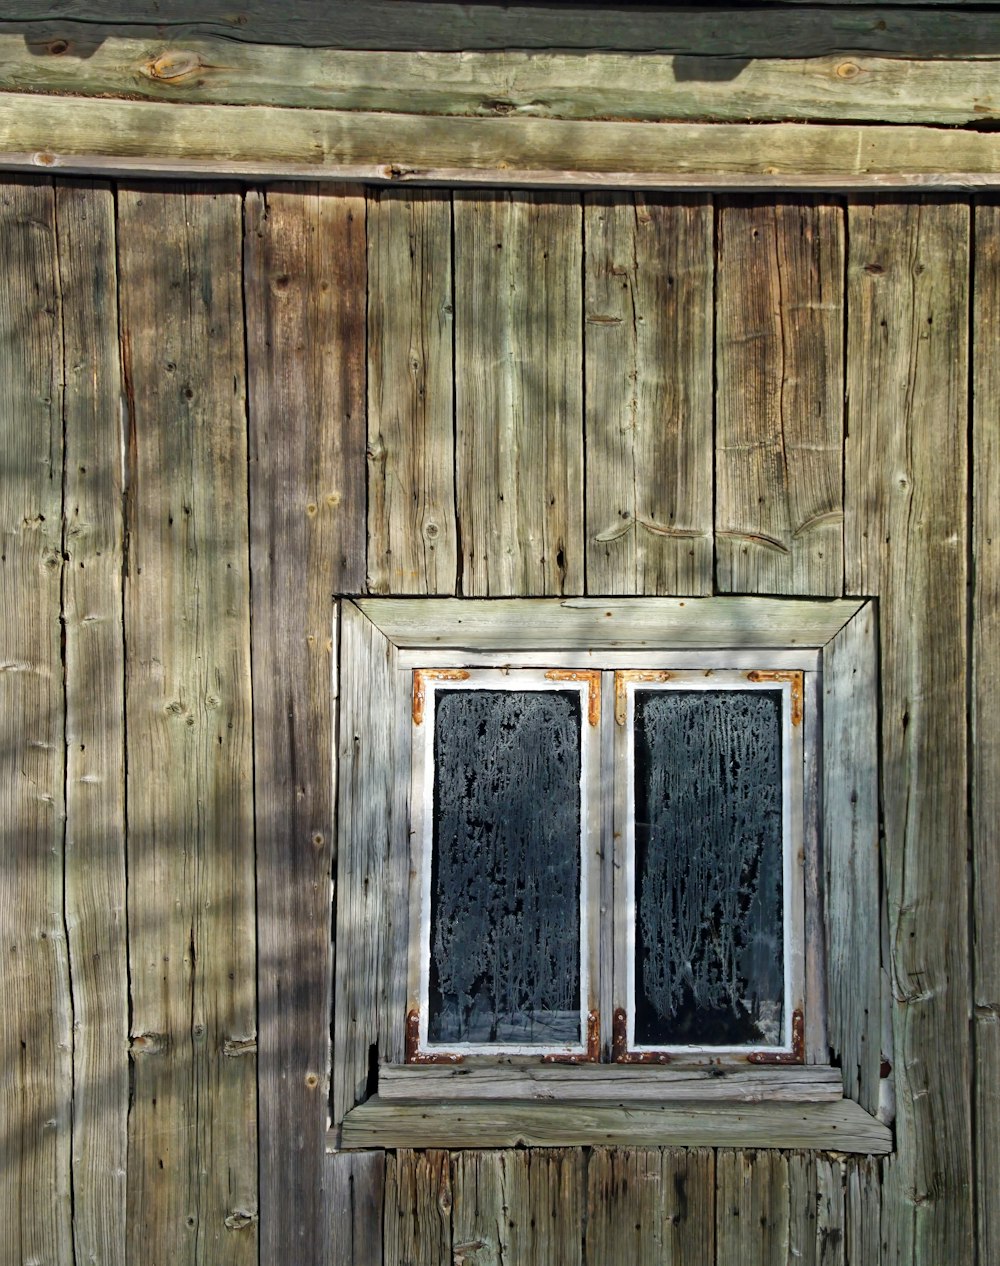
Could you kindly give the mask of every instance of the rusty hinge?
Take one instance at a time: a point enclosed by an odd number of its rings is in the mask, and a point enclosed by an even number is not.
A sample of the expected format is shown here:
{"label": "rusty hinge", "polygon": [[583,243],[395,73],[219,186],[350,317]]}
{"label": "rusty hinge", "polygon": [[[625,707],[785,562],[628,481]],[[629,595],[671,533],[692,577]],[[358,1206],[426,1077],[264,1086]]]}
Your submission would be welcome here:
{"label": "rusty hinge", "polygon": [[598,1063],[600,1058],[600,1012],[592,1009],[588,1012],[587,1027],[587,1048],[585,1053],[577,1054],[561,1054],[551,1053],[543,1056],[542,1062],[546,1064],[569,1064]]}
{"label": "rusty hinge", "polygon": [[791,717],[792,725],[797,726],[801,724],[803,716],[803,672],[795,670],[753,670],[746,674],[748,680],[755,682],[779,682],[788,681],[791,685]]}
{"label": "rusty hinge", "polygon": [[601,705],[601,672],[588,670],[565,670],[556,669],[546,671],[545,676],[547,680],[557,681],[588,682],[588,718],[590,726],[596,726],[600,723]]}
{"label": "rusty hinge", "polygon": [[620,725],[625,725],[627,718],[627,686],[629,682],[664,682],[670,680],[675,674],[665,670],[625,670],[615,672],[615,720]]}
{"label": "rusty hinge", "polygon": [[802,1010],[797,1008],[792,1013],[792,1049],[788,1052],[755,1051],[748,1054],[747,1059],[751,1064],[760,1065],[804,1064],[805,1060],[804,1016]]}
{"label": "rusty hinge", "polygon": [[413,670],[413,685],[412,718],[415,725],[422,724],[424,712],[426,691],[425,686],[425,680],[435,680],[458,681],[469,679],[470,674],[468,670],[460,669],[442,669],[438,670]]}
{"label": "rusty hinge", "polygon": [[419,1051],[419,1013],[417,1009],[412,1009],[407,1013],[405,1027],[405,1045],[404,1058],[406,1064],[429,1065],[454,1065],[462,1062],[463,1056],[452,1053],[428,1053]]}
{"label": "rusty hinge", "polygon": [[627,1029],[627,1019],[625,1010],[619,1007],[613,1014],[612,1057],[614,1062],[625,1064],[657,1064],[662,1065],[671,1062],[671,1056],[665,1052],[653,1051],[636,1052],[628,1050]]}

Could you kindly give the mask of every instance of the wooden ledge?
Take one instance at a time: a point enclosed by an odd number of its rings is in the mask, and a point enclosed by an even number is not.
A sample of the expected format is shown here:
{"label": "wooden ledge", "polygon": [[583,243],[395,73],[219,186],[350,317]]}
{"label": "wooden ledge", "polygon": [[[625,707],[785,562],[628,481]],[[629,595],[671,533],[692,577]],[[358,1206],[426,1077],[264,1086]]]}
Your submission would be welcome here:
{"label": "wooden ledge", "polygon": [[942,127],[796,123],[673,123],[507,117],[476,118],[244,105],[192,104],[66,97],[0,92],[0,168],[85,174],[339,181],[572,188],[709,189],[885,189],[1000,187],[1000,133]]}
{"label": "wooden ledge", "polygon": [[388,1102],[376,1096],[345,1115],[338,1144],[344,1149],[387,1148],[442,1148],[453,1149],[528,1146],[575,1146],[580,1145],[769,1148],[822,1150],[882,1155],[893,1150],[892,1132],[851,1100],[799,1104],[772,1102],[751,1105],[705,1101],[655,1106],[601,1102],[531,1104],[503,1101],[436,1104]]}

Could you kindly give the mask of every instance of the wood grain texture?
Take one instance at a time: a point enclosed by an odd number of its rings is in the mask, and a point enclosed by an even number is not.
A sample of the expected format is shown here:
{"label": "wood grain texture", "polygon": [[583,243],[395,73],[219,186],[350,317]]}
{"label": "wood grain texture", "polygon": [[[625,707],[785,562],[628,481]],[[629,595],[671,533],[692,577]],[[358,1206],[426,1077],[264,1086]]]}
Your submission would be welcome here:
{"label": "wood grain texture", "polygon": [[551,1266],[580,1266],[584,1155],[577,1149],[528,1152],[521,1150],[471,1151],[455,1153],[452,1166],[452,1252],[454,1261],[470,1266],[501,1266],[508,1262],[536,1262]]}
{"label": "wood grain texture", "polygon": [[781,1266],[790,1260],[789,1227],[789,1188],[788,1157],[780,1152],[746,1152],[719,1150],[716,1155],[716,1206],[717,1266]]}
{"label": "wood grain texture", "polygon": [[0,1007],[3,1017],[0,1068],[0,1232],[15,1261],[61,1262],[73,1260],[70,1196],[73,1016],[64,919],[64,680],[61,654],[60,591],[62,569],[62,355],[53,189],[50,184],[9,181],[0,187],[0,640],[0,921],[3,930]]}
{"label": "wood grain texture", "polygon": [[382,1151],[328,1154],[323,1157],[323,1187],[327,1194],[324,1229],[327,1234],[319,1256],[314,1259],[322,1262],[324,1266],[383,1266],[383,1229],[386,1157]]}
{"label": "wood grain texture", "polygon": [[449,1153],[443,1150],[418,1152],[401,1150],[386,1157],[385,1195],[383,1240],[384,1266],[453,1266],[451,1223],[452,1197],[451,1163]]}
{"label": "wood grain texture", "polygon": [[356,605],[399,647],[451,647],[490,651],[546,649],[557,650],[735,648],[820,647],[836,635],[861,606],[858,600],[815,602],[739,597],[713,597],[684,600],[626,598],[511,601],[360,599]]}
{"label": "wood grain texture", "polygon": [[596,594],[706,594],[712,590],[712,290],[713,212],[707,198],[668,202],[636,195],[613,198],[587,196],[584,209],[587,589]]}
{"label": "wood grain texture", "polygon": [[394,900],[390,889],[393,835],[402,825],[396,818],[397,795],[408,786],[409,751],[402,750],[399,716],[408,721],[406,702],[399,694],[395,649],[353,603],[343,602],[340,625],[340,699],[338,757],[338,841],[336,885],[333,1101],[334,1125],[368,1093],[370,1072],[383,1059],[401,1060],[405,996],[406,900]]}
{"label": "wood grain texture", "polygon": [[454,206],[456,327],[457,508],[462,557],[461,590],[466,596],[559,595],[584,591],[581,236],[582,214],[579,198],[507,193],[456,195]]}
{"label": "wood grain texture", "polygon": [[122,399],[116,294],[115,202],[109,186],[59,186],[55,189],[62,302],[65,442],[65,567],[63,588],[66,682],[66,916],[74,998],[73,1199],[76,1259],[124,1266],[129,1075],[129,990],[126,924],[125,791],[122,462]]}
{"label": "wood grain texture", "polygon": [[129,1120],[128,1257],[162,1263],[251,1263],[257,1261],[256,1038],[253,793],[246,425],[241,286],[241,201],[237,194],[190,188],[120,191],[118,203],[121,318],[130,411],[128,445],[128,549],[125,585],[129,925],[132,996],[132,1102]]}
{"label": "wood grain texture", "polygon": [[842,207],[828,203],[753,200],[720,205],[718,218],[717,301],[716,541],[717,581],[721,591],[840,595],[843,586],[842,503],[844,226]]}
{"label": "wood grain texture", "polygon": [[967,349],[969,204],[928,199],[903,203],[858,200],[849,206],[848,367],[849,417],[846,450],[846,584],[850,592],[879,594],[882,700],[882,782],[892,979],[898,1159],[882,1220],[899,1260],[920,1264],[973,1259],[970,1090],[966,758]]}
{"label": "wood grain texture", "polygon": [[839,1069],[820,1065],[772,1067],[709,1067],[682,1069],[653,1066],[640,1069],[611,1065],[584,1066],[573,1068],[540,1065],[484,1067],[415,1066],[386,1066],[380,1071],[379,1094],[382,1101],[475,1100],[581,1101],[610,1100],[621,1102],[720,1099],[751,1103],[767,1100],[801,1101],[838,1101],[843,1093]]}
{"label": "wood grain texture", "polygon": [[1000,511],[997,490],[1000,485],[1000,367],[996,351],[1000,334],[1000,206],[991,203],[976,205],[975,218],[973,457],[973,555],[975,560],[972,618],[972,773],[974,932],[974,1100],[978,1174],[983,1177],[978,1189],[978,1245],[981,1262],[1000,1258],[1000,1187],[990,1178],[1000,1170],[1000,942],[997,935],[1000,909],[1000,801],[997,772],[1000,767]]}
{"label": "wood grain texture", "polygon": [[629,52],[504,51],[462,52],[341,51],[330,48],[279,47],[200,37],[165,39],[161,33],[109,33],[101,41],[69,23],[26,42],[23,35],[0,24],[0,90],[165,101],[492,117],[514,111],[521,117],[589,119],[744,121],[806,120],[965,124],[996,119],[1000,106],[995,89],[997,56],[932,58],[879,56],[858,51],[824,56],[782,56],[772,48],[721,75],[716,56]]}
{"label": "wood grain texture", "polygon": [[344,1147],[505,1147],[522,1146],[569,1147],[582,1145],[701,1147],[732,1145],[766,1148],[805,1148],[883,1154],[892,1146],[891,1132],[850,1100],[809,1104],[765,1103],[748,1105],[706,1101],[669,1105],[599,1103],[548,1104],[516,1103],[416,1104],[384,1101],[377,1095],[350,1112],[343,1124],[342,1137]]}
{"label": "wood grain texture", "polygon": [[27,93],[1,93],[0,98],[0,168],[134,176],[261,178],[435,184],[597,188],[787,190],[990,188],[1000,187],[1000,139],[995,132],[913,125],[795,123],[673,123],[497,117],[436,116],[398,113],[74,98]]}
{"label": "wood grain texture", "polygon": [[370,195],[368,207],[368,592],[452,594],[456,588],[456,560],[451,199],[446,193],[387,191]]}
{"label": "wood grain texture", "polygon": [[893,1259],[889,1256],[882,1257],[881,1216],[882,1188],[879,1160],[867,1157],[849,1157],[845,1162],[845,1266],[852,1266],[856,1263],[877,1263],[881,1260],[887,1262]]}
{"label": "wood grain texture", "polygon": [[790,57],[866,51],[930,57],[979,56],[1000,51],[1000,21],[988,8],[955,8],[896,0],[881,5],[857,4],[694,7],[671,9],[667,18],[661,5],[572,6],[526,0],[492,7],[430,1],[399,4],[397,0],[334,0],[321,6],[297,4],[278,11],[266,0],[247,0],[236,13],[226,4],[207,4],[192,0],[144,0],[138,4],[120,0],[24,0],[8,7],[9,29],[27,35],[39,56],[65,56],[50,42],[63,37],[84,56],[108,36],[146,38],[159,43],[167,33],[176,40],[214,39],[228,49],[242,43],[314,48],[440,50],[517,49],[627,50],[733,58]]}
{"label": "wood grain texture", "polygon": [[673,1266],[709,1266],[715,1262],[715,1153],[710,1150],[613,1148],[595,1147],[591,1153],[587,1169],[587,1203],[586,1240],[587,1262],[628,1262],[632,1266],[656,1266],[667,1261]]}
{"label": "wood grain texture", "polygon": [[315,1259],[330,1214],[324,1202],[323,1156],[329,1088],[332,961],[330,894],[336,832],[333,766],[336,696],[333,588],[362,586],[364,562],[364,202],[342,191],[248,192],[245,204],[245,292],[249,370],[249,456],[255,747],[255,812],[258,889],[258,954],[262,1253],[272,1257],[293,1247],[305,1262]]}
{"label": "wood grain texture", "polygon": [[881,871],[879,857],[878,651],[874,604],[868,604],[823,650],[823,822],[824,896],[828,1030],[833,1053],[841,1065],[845,1093],[872,1114],[878,1111],[882,1032],[880,950],[881,938]]}

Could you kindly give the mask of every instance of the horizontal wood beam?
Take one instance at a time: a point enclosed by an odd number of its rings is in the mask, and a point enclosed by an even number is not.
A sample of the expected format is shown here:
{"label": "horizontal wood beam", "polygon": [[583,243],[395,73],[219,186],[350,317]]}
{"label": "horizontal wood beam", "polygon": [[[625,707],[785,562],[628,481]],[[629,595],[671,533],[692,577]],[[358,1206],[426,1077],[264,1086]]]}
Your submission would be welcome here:
{"label": "horizontal wood beam", "polygon": [[962,188],[1000,186],[1000,133],[911,126],[784,124],[702,124],[424,116],[408,114],[304,110],[258,106],[164,104],[0,93],[0,170],[34,169],[86,174],[338,180],[397,183],[712,189]]}
{"label": "horizontal wood beam", "polygon": [[323,5],[296,0],[278,6],[271,0],[244,0],[238,7],[222,0],[10,0],[4,12],[7,28],[24,36],[37,51],[49,40],[83,42],[91,49],[114,33],[142,38],[215,39],[232,42],[349,49],[429,50],[561,48],[565,50],[649,51],[729,57],[817,56],[842,52],[864,52],[924,56],[973,56],[998,53],[998,15],[986,5],[951,7],[915,0],[870,4],[711,5],[561,4],[515,0],[509,3],[446,3],[439,0],[333,0]]}
{"label": "horizontal wood beam", "polygon": [[624,1145],[635,1146],[798,1148],[884,1154],[892,1150],[892,1132],[851,1101],[792,1104],[780,1102],[749,1104],[706,1102],[659,1106],[631,1104],[574,1102],[569,1109],[566,1104],[479,1102],[444,1104],[387,1102],[376,1096],[346,1114],[340,1142],[344,1148],[470,1148],[524,1146]]}
{"label": "horizontal wood beam", "polygon": [[212,39],[166,41],[161,38],[108,36],[97,43],[68,35],[28,44],[22,35],[0,27],[0,91],[63,94],[205,104],[281,106],[328,110],[448,116],[727,122],[811,121],[952,124],[981,123],[1000,118],[1000,56],[953,59],[840,54],[818,57],[726,58],[645,53],[489,52],[359,52],[252,45]]}

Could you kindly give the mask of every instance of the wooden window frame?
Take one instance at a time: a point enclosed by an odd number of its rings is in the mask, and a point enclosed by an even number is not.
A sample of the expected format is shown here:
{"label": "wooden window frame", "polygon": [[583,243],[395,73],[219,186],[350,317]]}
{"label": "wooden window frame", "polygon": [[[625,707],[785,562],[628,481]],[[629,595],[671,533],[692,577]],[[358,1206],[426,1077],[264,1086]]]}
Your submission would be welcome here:
{"label": "wooden window frame", "polygon": [[[336,970],[334,990],[331,1149],[410,1146],[486,1146],[607,1143],[811,1147],[878,1153],[891,1150],[892,1131],[877,1117],[883,1052],[877,811],[877,749],[874,603],[865,601],[712,597],[687,599],[344,599],[339,608],[338,862],[335,889]],[[406,1065],[411,730],[414,669],[454,670],[476,665],[585,669],[642,668],[666,665],[803,671],[807,684],[806,714],[823,715],[822,731],[806,749],[803,778],[823,804],[822,821],[805,828],[823,836],[806,870],[808,934],[826,947],[806,964],[807,1022],[804,1040],[812,1062],[799,1065],[679,1066],[524,1066],[510,1060],[481,1071],[464,1065]],[[831,1048],[841,1069],[820,1061]]]}

